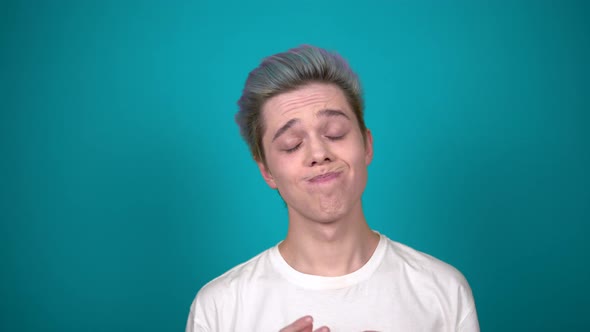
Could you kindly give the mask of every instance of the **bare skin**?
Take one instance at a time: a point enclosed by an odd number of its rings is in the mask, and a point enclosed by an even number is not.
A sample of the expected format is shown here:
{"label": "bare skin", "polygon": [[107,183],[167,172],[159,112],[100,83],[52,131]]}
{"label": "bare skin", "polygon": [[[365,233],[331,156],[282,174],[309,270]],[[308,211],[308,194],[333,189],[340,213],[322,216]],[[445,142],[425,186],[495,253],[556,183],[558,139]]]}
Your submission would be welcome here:
{"label": "bare skin", "polygon": [[278,332],[330,332],[329,328],[325,326],[319,328],[313,331],[313,318],[310,316],[305,316],[296,320],[296,321],[282,329]]}
{"label": "bare skin", "polygon": [[[371,257],[379,242],[379,236],[369,228],[362,209],[361,198],[367,179],[367,168],[373,157],[372,136],[368,129],[364,139],[355,115],[340,88],[329,84],[313,83],[299,89],[278,95],[267,101],[262,110],[266,129],[262,139],[267,162],[258,161],[259,168],[264,179],[271,188],[278,189],[288,206],[289,224],[287,237],[279,246],[279,251],[287,263],[297,271],[308,274],[331,277],[349,274],[361,268]],[[280,331],[283,332],[313,332],[313,318],[305,315]],[[324,326],[314,332],[329,332],[329,328]]]}

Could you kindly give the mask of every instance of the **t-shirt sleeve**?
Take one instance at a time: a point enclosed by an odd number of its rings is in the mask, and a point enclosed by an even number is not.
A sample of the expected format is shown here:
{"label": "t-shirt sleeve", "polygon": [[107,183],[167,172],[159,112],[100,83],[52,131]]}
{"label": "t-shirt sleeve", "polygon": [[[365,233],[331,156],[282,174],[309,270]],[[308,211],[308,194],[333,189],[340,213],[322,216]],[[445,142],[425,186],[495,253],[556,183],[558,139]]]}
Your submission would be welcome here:
{"label": "t-shirt sleeve", "polygon": [[462,308],[463,313],[457,329],[458,332],[478,332],[480,331],[476,308],[474,299],[472,291],[469,285],[466,280],[464,280],[465,284],[461,288],[461,295],[462,299],[461,302],[463,303]]}
{"label": "t-shirt sleeve", "polygon": [[216,327],[212,326],[213,322],[212,316],[216,315],[215,314],[215,307],[213,303],[207,303],[210,302],[207,296],[204,296],[204,292],[202,289],[197,295],[194,300],[191,306],[186,326],[185,332],[211,332],[216,331]]}
{"label": "t-shirt sleeve", "polygon": [[477,314],[475,309],[474,307],[460,323],[458,330],[458,332],[480,332],[479,324]]}

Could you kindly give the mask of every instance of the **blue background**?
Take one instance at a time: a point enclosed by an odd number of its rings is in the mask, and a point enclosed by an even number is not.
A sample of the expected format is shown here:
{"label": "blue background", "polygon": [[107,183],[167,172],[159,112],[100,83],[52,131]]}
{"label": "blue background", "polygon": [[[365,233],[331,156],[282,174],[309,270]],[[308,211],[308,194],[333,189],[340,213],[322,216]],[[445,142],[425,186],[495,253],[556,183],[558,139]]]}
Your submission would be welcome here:
{"label": "blue background", "polygon": [[340,52],[360,75],[366,92],[366,121],[375,138],[375,157],[363,202],[370,226],[386,235],[453,264],[465,274],[474,290],[482,331],[581,331],[588,327],[589,266],[590,168],[589,110],[590,8],[587,1],[285,1],[3,1],[0,5],[0,115],[0,262],[0,331],[183,331],[192,298],[205,282],[280,241],[286,232],[286,211],[278,195],[264,184],[232,119],[247,74],[265,56],[307,43]]}

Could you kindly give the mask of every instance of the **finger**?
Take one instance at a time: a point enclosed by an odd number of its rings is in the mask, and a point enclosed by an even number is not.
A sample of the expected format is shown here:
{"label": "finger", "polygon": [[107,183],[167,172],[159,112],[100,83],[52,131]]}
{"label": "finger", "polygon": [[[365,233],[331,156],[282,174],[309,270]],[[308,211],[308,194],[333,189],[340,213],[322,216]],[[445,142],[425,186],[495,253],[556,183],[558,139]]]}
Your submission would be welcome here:
{"label": "finger", "polygon": [[298,319],[289,325],[279,331],[280,332],[311,332],[312,330],[313,322],[313,318],[310,316],[305,316]]}
{"label": "finger", "polygon": [[319,328],[314,331],[315,332],[330,332],[330,330],[327,326],[323,326]]}

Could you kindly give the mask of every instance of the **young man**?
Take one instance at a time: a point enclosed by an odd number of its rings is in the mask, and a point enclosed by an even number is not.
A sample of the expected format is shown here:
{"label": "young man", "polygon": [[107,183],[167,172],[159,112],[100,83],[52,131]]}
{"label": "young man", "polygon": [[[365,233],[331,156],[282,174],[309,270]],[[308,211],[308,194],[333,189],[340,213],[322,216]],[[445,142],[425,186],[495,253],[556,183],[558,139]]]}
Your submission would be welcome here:
{"label": "young man", "polygon": [[312,46],[303,46],[267,58],[249,75],[241,98],[236,119],[267,184],[278,191],[287,204],[289,223],[287,236],[282,242],[210,282],[199,291],[191,307],[186,331],[280,331],[284,332],[339,331],[480,331],[474,302],[468,283],[456,269],[430,256],[393,241],[369,228],[363,213],[361,199],[367,180],[367,168],[373,157],[372,135],[363,121],[363,103],[359,80],[342,58],[337,55]]}

